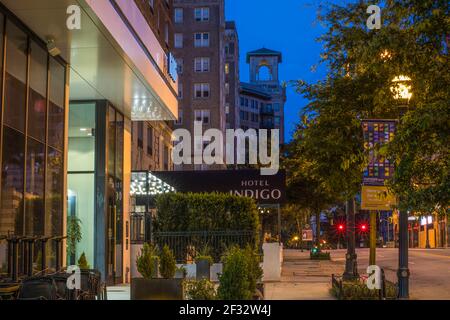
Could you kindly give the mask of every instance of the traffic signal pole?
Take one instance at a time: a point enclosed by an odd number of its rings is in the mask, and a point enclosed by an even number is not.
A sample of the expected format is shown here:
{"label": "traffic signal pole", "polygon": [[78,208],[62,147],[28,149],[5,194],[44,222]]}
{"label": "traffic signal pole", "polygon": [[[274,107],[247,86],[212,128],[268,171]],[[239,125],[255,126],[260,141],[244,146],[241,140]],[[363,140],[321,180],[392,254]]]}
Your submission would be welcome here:
{"label": "traffic signal pole", "polygon": [[370,248],[369,265],[375,265],[376,263],[376,244],[377,224],[377,211],[371,210],[370,213]]}
{"label": "traffic signal pole", "polygon": [[347,226],[346,230],[347,238],[347,250],[346,257],[345,270],[343,274],[343,280],[353,280],[358,278],[359,276],[357,268],[357,257],[355,247],[355,218],[354,201],[353,197],[347,201],[346,208]]}

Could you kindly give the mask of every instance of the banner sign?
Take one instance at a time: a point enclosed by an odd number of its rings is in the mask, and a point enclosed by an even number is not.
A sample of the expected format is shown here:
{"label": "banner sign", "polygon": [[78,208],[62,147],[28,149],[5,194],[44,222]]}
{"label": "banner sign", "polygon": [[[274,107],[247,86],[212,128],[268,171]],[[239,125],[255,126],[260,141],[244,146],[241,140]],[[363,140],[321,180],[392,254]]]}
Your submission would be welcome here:
{"label": "banner sign", "polygon": [[388,143],[394,138],[396,127],[396,120],[363,120],[362,122],[364,139],[364,146],[366,150],[369,150],[369,163],[363,174],[363,186],[384,186],[384,182],[392,177],[394,170],[394,164],[387,159],[375,155],[374,146],[381,146]]}
{"label": "banner sign", "polygon": [[396,205],[396,200],[394,196],[388,192],[387,187],[381,186],[362,186],[361,209],[364,210],[374,210],[387,211],[392,210],[392,206]]}
{"label": "banner sign", "polygon": [[[140,172],[134,172],[133,175],[137,177],[143,174],[144,179],[148,175],[150,191],[146,191],[146,183],[144,182],[137,188],[132,189],[140,192],[134,192],[134,195],[153,195],[153,185],[162,185],[157,191],[165,192],[166,190],[185,193],[190,192],[194,193],[211,192],[228,193],[233,195],[249,197],[253,198],[259,204],[281,204],[285,201],[286,195],[286,179],[285,170],[280,170],[276,175],[261,175],[260,170],[246,169],[241,170],[218,170],[196,171],[164,171]],[[139,185],[139,181],[132,182],[132,185]]]}

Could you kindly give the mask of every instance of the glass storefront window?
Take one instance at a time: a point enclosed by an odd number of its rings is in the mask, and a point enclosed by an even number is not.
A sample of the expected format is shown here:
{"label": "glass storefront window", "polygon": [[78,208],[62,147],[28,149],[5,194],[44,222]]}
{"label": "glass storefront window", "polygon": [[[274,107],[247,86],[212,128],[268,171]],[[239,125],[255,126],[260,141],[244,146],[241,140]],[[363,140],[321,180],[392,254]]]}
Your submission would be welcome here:
{"label": "glass storefront window", "polygon": [[109,107],[108,110],[109,115],[108,116],[108,170],[108,174],[112,176],[115,176],[115,172],[116,144],[116,113],[114,109],[115,108]]}
{"label": "glass storefront window", "polygon": [[63,193],[63,157],[62,153],[53,148],[48,147],[47,164],[46,191],[46,214],[45,218],[46,222],[46,235],[61,235],[63,230],[62,229]]}
{"label": "glass storefront window", "polygon": [[69,111],[69,128],[68,133],[69,137],[68,156],[68,172],[94,172],[95,168],[95,153],[96,131],[96,118],[95,113],[96,107],[95,103],[88,103],[84,104],[70,104]]}
{"label": "glass storefront window", "polygon": [[44,225],[45,221],[44,204],[45,155],[45,145],[31,138],[28,138],[27,147],[26,183],[25,206],[25,227],[27,235],[44,235]]}
{"label": "glass storefront window", "polygon": [[64,111],[65,89],[65,70],[63,66],[52,57],[50,60],[50,94],[48,128],[48,144],[59,150],[63,150],[64,138]]}
{"label": "glass storefront window", "polygon": [[6,87],[5,96],[4,123],[22,132],[25,132],[25,114],[26,92],[27,55],[28,43],[28,39],[25,33],[8,20],[6,28],[8,43],[7,41],[6,56]]}
{"label": "glass storefront window", "polygon": [[95,148],[96,144],[96,103],[90,103],[70,104],[69,109],[69,119],[68,170],[68,217],[76,217],[81,221],[80,228],[81,226],[82,240],[77,244],[75,255],[67,257],[68,263],[74,265],[84,251],[89,264],[94,268],[95,220],[95,164],[96,152]]}
{"label": "glass storefront window", "polygon": [[84,251],[87,261],[94,268],[94,246],[95,240],[94,236],[95,224],[95,173],[72,173],[68,175],[68,217],[77,217],[81,222],[80,226],[81,228],[82,238],[76,247],[76,254],[72,257],[68,256],[68,263],[74,265]]}
{"label": "glass storefront window", "polygon": [[23,177],[24,155],[24,138],[22,134],[13,129],[5,127],[3,134],[3,145],[1,198],[0,205],[0,234],[7,234],[11,232],[19,235],[23,235],[23,192],[24,182]]}
{"label": "glass storefront window", "polygon": [[46,105],[47,87],[47,52],[32,41],[31,46],[30,82],[28,116],[31,121],[28,122],[28,135],[32,136],[40,141],[45,142]]}
{"label": "glass storefront window", "polygon": [[[35,41],[25,27],[10,20],[6,20],[6,29],[3,31],[3,15],[0,14],[0,39],[6,33],[6,48],[2,51],[3,41],[0,41],[0,53],[4,53],[0,60],[0,71],[4,60],[7,62],[4,66],[5,76],[0,82],[4,81],[3,116],[0,120],[0,130],[2,142],[2,150],[0,150],[1,167],[0,220],[0,235],[51,236],[62,235],[63,231],[64,165],[64,143],[65,67],[63,62],[49,56],[44,42]],[[55,267],[56,247],[55,241],[49,241],[45,259],[49,267]],[[52,73],[51,82],[52,95],[50,104],[47,97],[49,73]],[[0,246],[0,269],[3,269],[6,248]],[[35,259],[42,258],[40,249],[36,249]],[[47,120],[48,118],[48,136],[46,136]],[[49,58],[53,65],[48,67]]]}

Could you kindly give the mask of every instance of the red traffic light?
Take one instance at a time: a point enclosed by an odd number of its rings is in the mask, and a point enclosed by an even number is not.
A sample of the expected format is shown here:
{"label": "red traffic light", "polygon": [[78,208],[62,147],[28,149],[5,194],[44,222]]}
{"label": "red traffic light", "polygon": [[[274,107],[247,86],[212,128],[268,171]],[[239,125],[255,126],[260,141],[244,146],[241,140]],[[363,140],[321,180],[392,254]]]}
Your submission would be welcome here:
{"label": "red traffic light", "polygon": [[337,228],[339,232],[343,232],[345,228],[344,224],[338,224]]}
{"label": "red traffic light", "polygon": [[360,225],[360,229],[362,232],[366,232],[368,229],[368,228],[367,224],[364,223]]}

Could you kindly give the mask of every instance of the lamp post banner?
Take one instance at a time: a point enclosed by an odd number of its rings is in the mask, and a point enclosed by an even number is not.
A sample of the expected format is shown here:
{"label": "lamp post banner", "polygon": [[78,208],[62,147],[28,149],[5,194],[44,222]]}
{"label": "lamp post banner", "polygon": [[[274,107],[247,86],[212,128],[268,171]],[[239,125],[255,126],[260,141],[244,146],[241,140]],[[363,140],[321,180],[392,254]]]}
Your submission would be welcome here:
{"label": "lamp post banner", "polygon": [[211,192],[228,193],[234,195],[250,197],[254,199],[259,204],[280,204],[284,202],[286,197],[286,175],[284,170],[280,170],[276,175],[261,175],[259,170],[244,169],[242,170],[219,170],[197,171],[153,171],[150,173],[168,184],[174,187],[177,192],[190,192],[194,193]]}
{"label": "lamp post banner", "polygon": [[394,172],[394,164],[388,160],[376,155],[376,149],[388,143],[393,140],[395,134],[397,122],[396,120],[386,120],[371,119],[367,120],[363,120],[362,122],[364,141],[364,148],[369,151],[369,164],[365,169],[363,175],[363,186],[384,186],[384,182],[392,177]]}

